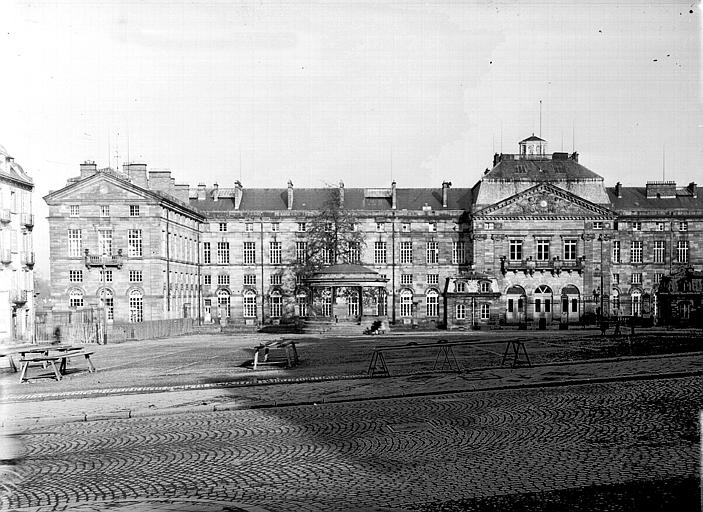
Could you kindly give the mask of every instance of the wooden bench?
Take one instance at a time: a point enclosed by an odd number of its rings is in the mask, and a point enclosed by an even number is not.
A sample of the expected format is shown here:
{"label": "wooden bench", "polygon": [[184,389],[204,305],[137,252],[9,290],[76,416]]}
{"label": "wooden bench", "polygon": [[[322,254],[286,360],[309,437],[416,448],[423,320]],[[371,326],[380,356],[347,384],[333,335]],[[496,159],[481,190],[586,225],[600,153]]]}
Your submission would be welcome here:
{"label": "wooden bench", "polygon": [[9,368],[15,373],[19,370],[18,369],[13,357],[14,354],[11,352],[3,352],[1,353],[0,354],[0,358],[3,357],[7,358],[9,364]]}
{"label": "wooden bench", "polygon": [[[30,365],[34,363],[40,363],[45,367],[47,363],[52,367],[56,380],[61,381],[61,375],[66,373],[67,360],[72,357],[76,357],[83,356],[88,364],[88,371],[91,373],[97,371],[89,357],[95,352],[85,350],[79,348],[65,351],[52,355],[42,355],[30,354],[26,355],[20,359],[21,366],[20,383],[28,380],[26,376],[27,370]],[[59,368],[56,367],[56,363],[59,363]]]}

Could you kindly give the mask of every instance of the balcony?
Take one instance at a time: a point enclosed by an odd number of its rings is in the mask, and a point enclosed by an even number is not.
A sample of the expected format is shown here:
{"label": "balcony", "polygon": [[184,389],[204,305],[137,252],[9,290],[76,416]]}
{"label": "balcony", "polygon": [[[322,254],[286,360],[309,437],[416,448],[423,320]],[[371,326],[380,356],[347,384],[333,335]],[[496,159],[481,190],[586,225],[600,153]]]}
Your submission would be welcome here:
{"label": "balcony", "polygon": [[87,249],[86,251],[85,260],[85,264],[87,268],[98,267],[120,268],[123,266],[124,260],[120,249],[118,255],[108,255],[104,256],[92,255],[87,254]]}
{"label": "balcony", "polygon": [[22,253],[21,260],[22,265],[24,265],[30,269],[34,267],[35,263],[35,254],[36,253],[27,251]]}
{"label": "balcony", "polygon": [[0,208],[0,222],[3,223],[7,223],[11,222],[11,213],[9,209],[5,208]]}
{"label": "balcony", "polygon": [[0,262],[7,264],[12,263],[12,254],[10,250],[8,249],[0,249]]}
{"label": "balcony", "polygon": [[559,274],[563,271],[571,272],[576,271],[580,273],[583,271],[585,264],[585,257],[578,258],[575,260],[562,260],[557,257],[550,260],[534,260],[531,258],[520,260],[508,260],[505,256],[501,256],[501,271],[504,275],[509,271],[517,272],[521,271],[526,273],[532,275],[536,272],[549,272],[554,275]]}
{"label": "balcony", "polygon": [[32,214],[22,214],[21,217],[21,224],[27,228],[28,230],[32,230],[34,226],[34,215]]}
{"label": "balcony", "polygon": [[10,290],[10,296],[11,302],[17,305],[21,305],[27,303],[27,295],[28,295],[26,290]]}

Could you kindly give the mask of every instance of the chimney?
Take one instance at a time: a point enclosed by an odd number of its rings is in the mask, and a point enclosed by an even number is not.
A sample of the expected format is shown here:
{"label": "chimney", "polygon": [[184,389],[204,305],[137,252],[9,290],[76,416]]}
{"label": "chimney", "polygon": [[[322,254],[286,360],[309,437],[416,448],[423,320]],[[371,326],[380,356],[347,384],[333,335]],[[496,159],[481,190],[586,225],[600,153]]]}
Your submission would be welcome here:
{"label": "chimney", "polygon": [[80,164],[80,178],[83,179],[87,178],[97,173],[97,167],[94,161],[86,160],[84,163]]}
{"label": "chimney", "polygon": [[339,205],[340,207],[344,207],[344,201],[345,197],[344,192],[344,185],[343,181],[340,180],[339,185]]}
{"label": "chimney", "polygon": [[123,172],[129,176],[131,182],[135,185],[143,188],[148,189],[147,168],[146,164],[130,163],[124,163],[123,166]]}
{"label": "chimney", "polygon": [[573,152],[570,158],[576,162],[578,163],[578,152]]}
{"label": "chimney", "polygon": [[447,208],[448,192],[448,191],[451,186],[451,182],[446,181],[442,183],[442,204],[443,208]]}
{"label": "chimney", "polygon": [[493,164],[494,168],[501,160],[502,155],[501,155],[497,153],[494,154]]}
{"label": "chimney", "polygon": [[243,188],[241,183],[238,179],[235,182],[235,209],[238,210],[240,209],[241,202],[243,195]]}
{"label": "chimney", "polygon": [[393,210],[397,209],[397,202],[396,185],[396,181],[394,180],[391,185],[392,208]]}
{"label": "chimney", "polygon": [[198,201],[204,201],[206,198],[206,187],[205,183],[199,182],[197,188],[197,197]]}
{"label": "chimney", "polygon": [[288,195],[287,208],[288,210],[292,210],[293,206],[293,198],[294,200],[293,191],[293,184],[291,180],[289,180],[288,185],[288,191],[287,189]]}
{"label": "chimney", "polygon": [[213,186],[213,191],[212,193],[213,201],[218,201],[219,197],[219,194],[218,183],[214,183]]}
{"label": "chimney", "polygon": [[148,172],[149,188],[152,190],[158,191],[167,194],[172,195],[174,194],[173,185],[173,180],[170,171],[166,170],[153,170]]}
{"label": "chimney", "polygon": [[617,182],[615,186],[615,192],[618,198],[620,198],[622,197],[621,192],[622,186],[620,182]]}
{"label": "chimney", "polygon": [[174,188],[175,194],[174,192],[174,197],[184,203],[189,204],[189,184],[176,184]]}
{"label": "chimney", "polygon": [[698,197],[697,190],[697,185],[695,182],[691,182],[687,187],[687,189],[691,194],[693,198],[697,198]]}

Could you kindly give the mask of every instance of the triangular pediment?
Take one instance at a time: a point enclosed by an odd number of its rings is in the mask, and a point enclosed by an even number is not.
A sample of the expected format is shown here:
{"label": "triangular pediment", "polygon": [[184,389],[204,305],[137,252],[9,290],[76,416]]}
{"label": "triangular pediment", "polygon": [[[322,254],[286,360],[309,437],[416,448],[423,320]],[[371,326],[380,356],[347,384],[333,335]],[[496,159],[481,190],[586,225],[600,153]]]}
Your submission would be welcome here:
{"label": "triangular pediment", "polygon": [[99,172],[88,178],[72,183],[61,189],[50,193],[44,198],[48,203],[56,201],[68,201],[85,199],[89,198],[96,199],[102,197],[107,197],[112,200],[149,199],[153,199],[156,197],[151,192],[135,185],[131,183],[108,174]]}
{"label": "triangular pediment", "polygon": [[507,218],[548,218],[561,219],[565,218],[610,219],[614,218],[615,214],[607,208],[585,200],[567,191],[548,183],[542,183],[499,202],[475,212],[474,217]]}

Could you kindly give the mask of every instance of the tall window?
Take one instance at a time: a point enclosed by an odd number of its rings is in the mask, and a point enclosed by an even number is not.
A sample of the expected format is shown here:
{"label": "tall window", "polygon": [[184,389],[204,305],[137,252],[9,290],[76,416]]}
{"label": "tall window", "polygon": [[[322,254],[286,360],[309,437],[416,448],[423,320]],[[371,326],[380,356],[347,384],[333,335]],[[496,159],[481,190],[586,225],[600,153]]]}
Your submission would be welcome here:
{"label": "tall window", "polygon": [[615,263],[620,263],[621,261],[621,248],[620,241],[616,240],[612,242],[612,262]]}
{"label": "tall window", "polygon": [[461,264],[465,263],[466,259],[465,242],[463,241],[452,241],[452,264]]}
{"label": "tall window", "polygon": [[408,264],[413,262],[413,258],[412,241],[404,241],[400,243],[400,264]]}
{"label": "tall window", "polygon": [[688,263],[689,259],[689,240],[678,240],[677,243],[677,261],[680,263]]}
{"label": "tall window", "polygon": [[665,263],[665,241],[654,241],[654,263]]}
{"label": "tall window", "polygon": [[138,229],[129,229],[128,232],[128,257],[140,257],[143,255],[142,248],[142,231]]}
{"label": "tall window", "polygon": [[230,262],[229,242],[217,242],[217,263],[222,264],[229,264]]}
{"label": "tall window", "polygon": [[429,241],[426,245],[426,258],[427,264],[437,264],[438,262],[439,249],[438,248],[438,242],[434,241]]}
{"label": "tall window", "polygon": [[536,241],[537,249],[537,255],[536,259],[540,261],[544,261],[549,260],[550,256],[549,254],[550,240],[548,239],[539,239]]}
{"label": "tall window", "polygon": [[274,242],[270,242],[269,254],[270,256],[270,264],[281,264],[281,242],[272,241]]}
{"label": "tall window", "polygon": [[221,318],[228,318],[231,316],[231,312],[230,305],[231,307],[230,295],[227,290],[222,289],[217,292],[218,305]]}
{"label": "tall window", "polygon": [[380,242],[376,241],[378,242],[374,242],[374,264],[385,264],[387,261],[387,255],[386,242]]}
{"label": "tall window", "polygon": [[110,206],[108,205],[100,205],[100,217],[109,217],[110,215]]}
{"label": "tall window", "polygon": [[456,304],[455,313],[455,319],[460,320],[465,320],[466,318],[466,308],[465,304],[464,304],[458,303],[460,304]]}
{"label": "tall window", "polygon": [[83,293],[79,290],[72,290],[69,294],[69,308],[76,308],[83,307]]}
{"label": "tall window", "polygon": [[307,259],[307,242],[303,241],[296,241],[296,259],[297,263],[305,263]]}
{"label": "tall window", "polygon": [[296,303],[298,310],[298,317],[306,317],[308,313],[308,302],[306,294],[301,293],[296,296]]}
{"label": "tall window", "polygon": [[130,322],[134,323],[143,321],[143,295],[141,291],[137,290],[131,290],[129,297],[129,318]]}
{"label": "tall window", "polygon": [[101,255],[112,255],[112,229],[98,229],[98,250]]}
{"label": "tall window", "polygon": [[256,257],[255,242],[247,241],[249,242],[244,242],[243,256],[244,260],[244,264],[256,264]]}
{"label": "tall window", "polygon": [[489,320],[490,318],[490,305],[485,303],[480,305],[480,316],[482,320]]}
{"label": "tall window", "polygon": [[271,317],[277,318],[282,316],[282,299],[280,291],[275,291],[271,293],[269,298],[270,302],[270,313]]}
{"label": "tall window", "polygon": [[577,241],[573,239],[565,239],[564,242],[564,260],[576,260],[576,251]]}
{"label": "tall window", "polygon": [[642,247],[642,241],[632,241],[630,258],[631,256],[631,263],[642,263],[642,258],[643,254]]}
{"label": "tall window", "polygon": [[211,263],[211,246],[210,242],[203,242],[203,263],[207,264]]}
{"label": "tall window", "polygon": [[352,263],[360,263],[361,259],[361,253],[360,246],[359,242],[350,242],[349,251],[349,261]]}
{"label": "tall window", "polygon": [[74,257],[81,256],[82,248],[82,238],[80,229],[68,229],[69,252],[69,256]]}
{"label": "tall window", "polygon": [[429,317],[437,317],[439,314],[439,294],[436,290],[432,289],[427,291],[426,296],[426,315]]}
{"label": "tall window", "polygon": [[400,297],[400,315],[403,317],[412,317],[412,310],[413,296],[412,291],[406,289],[401,292]]}
{"label": "tall window", "polygon": [[641,313],[641,294],[638,289],[631,293],[632,311],[632,315],[639,316]]}
{"label": "tall window", "polygon": [[322,251],[322,263],[325,265],[329,265],[332,263],[333,259],[333,249],[331,248],[323,248]]}
{"label": "tall window", "polygon": [[321,311],[321,315],[328,317],[332,315],[332,294],[329,289],[325,289],[322,293]]}
{"label": "tall window", "polygon": [[136,217],[140,216],[140,209],[139,205],[131,205],[129,206],[130,216],[132,217]]}
{"label": "tall window", "polygon": [[523,254],[522,250],[523,246],[522,244],[522,240],[510,240],[509,245],[509,256],[510,260],[517,261],[522,260],[522,254]]}
{"label": "tall window", "polygon": [[100,292],[100,298],[101,302],[106,309],[107,314],[107,318],[110,322],[114,320],[114,299],[112,291],[108,289],[106,289]]}

